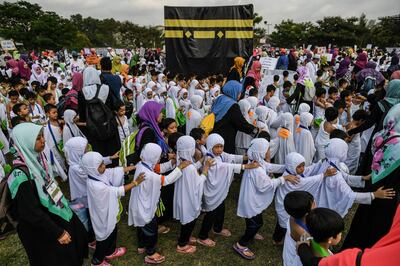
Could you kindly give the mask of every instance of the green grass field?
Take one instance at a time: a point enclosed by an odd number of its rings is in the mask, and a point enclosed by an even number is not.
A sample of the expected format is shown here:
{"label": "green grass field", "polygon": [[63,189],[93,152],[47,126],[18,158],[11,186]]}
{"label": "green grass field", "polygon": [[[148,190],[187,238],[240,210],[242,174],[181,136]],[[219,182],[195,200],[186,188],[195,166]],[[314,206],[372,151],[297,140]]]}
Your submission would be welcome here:
{"label": "green grass field", "polygon": [[[238,239],[244,231],[245,227],[245,220],[236,216],[237,202],[240,185],[240,180],[235,180],[232,185],[226,203],[225,227],[231,230],[232,236],[228,238],[224,238],[219,236],[213,238],[218,242],[215,248],[207,248],[199,245],[196,253],[189,255],[178,254],[175,250],[180,227],[180,223],[171,221],[165,225],[172,227],[168,234],[159,236],[158,247],[162,254],[166,256],[166,262],[162,265],[271,265],[282,265],[282,247],[277,247],[273,245],[271,236],[273,232],[276,221],[276,216],[273,203],[264,213],[264,225],[259,232],[265,237],[265,241],[255,241],[250,247],[255,253],[257,257],[254,261],[247,261],[238,256],[233,250],[232,246]],[[127,247],[128,251],[126,255],[119,259],[112,261],[112,265],[143,265],[144,255],[136,254],[136,238],[135,227],[127,227],[127,216],[124,210],[124,214],[118,226],[118,245]],[[28,265],[28,261],[24,250],[16,234],[15,234],[0,242],[0,265],[5,266],[17,266]],[[352,210],[346,217],[346,232],[354,213],[354,206]],[[201,216],[194,231],[194,236],[196,236],[199,230],[202,216]],[[122,200],[126,211],[129,198],[129,194]],[[85,265],[90,265],[90,260],[86,260]],[[66,186],[64,183],[62,186],[65,191]],[[91,258],[92,253],[88,254]]]}

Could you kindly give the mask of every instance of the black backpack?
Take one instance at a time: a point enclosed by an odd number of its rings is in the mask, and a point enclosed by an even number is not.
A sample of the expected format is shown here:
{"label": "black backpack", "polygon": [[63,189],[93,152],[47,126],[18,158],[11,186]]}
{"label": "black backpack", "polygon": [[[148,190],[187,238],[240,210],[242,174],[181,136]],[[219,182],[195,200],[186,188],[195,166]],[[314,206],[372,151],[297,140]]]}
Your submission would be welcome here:
{"label": "black backpack", "polygon": [[86,102],[86,120],[87,130],[90,135],[98,140],[108,140],[118,131],[117,127],[116,120],[113,113],[98,97],[101,85],[97,85],[96,93],[94,98]]}

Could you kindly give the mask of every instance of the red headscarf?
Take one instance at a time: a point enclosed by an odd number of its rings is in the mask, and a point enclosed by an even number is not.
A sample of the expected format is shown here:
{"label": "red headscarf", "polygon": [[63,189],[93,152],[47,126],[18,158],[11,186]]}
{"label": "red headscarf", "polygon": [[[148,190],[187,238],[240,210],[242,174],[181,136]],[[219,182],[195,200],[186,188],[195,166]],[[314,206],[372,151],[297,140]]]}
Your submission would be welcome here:
{"label": "red headscarf", "polygon": [[74,72],[73,76],[72,77],[72,89],[76,90],[78,92],[82,89],[83,85],[83,74],[79,72]]}

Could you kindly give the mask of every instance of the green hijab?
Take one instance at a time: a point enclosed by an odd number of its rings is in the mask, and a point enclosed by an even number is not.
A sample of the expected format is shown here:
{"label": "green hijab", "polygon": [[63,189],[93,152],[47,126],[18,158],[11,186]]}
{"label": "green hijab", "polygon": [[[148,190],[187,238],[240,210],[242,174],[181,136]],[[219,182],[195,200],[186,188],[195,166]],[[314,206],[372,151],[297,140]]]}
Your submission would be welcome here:
{"label": "green hijab", "polygon": [[[400,80],[391,80],[389,83],[387,88],[386,89],[386,95],[384,99],[388,102],[393,106],[399,103],[400,103]],[[381,110],[385,110],[381,103],[379,101],[378,105],[380,106]]]}
{"label": "green hijab", "polygon": [[[27,178],[34,180],[39,197],[40,203],[52,213],[59,216],[69,222],[72,216],[72,212],[65,197],[63,196],[58,204],[54,203],[50,196],[44,191],[43,187],[50,181],[54,181],[58,185],[54,179],[53,172],[51,165],[47,163],[47,161],[43,153],[37,153],[34,149],[37,137],[42,131],[43,127],[32,123],[22,123],[13,128],[11,137],[18,154],[29,170],[30,176]],[[16,196],[19,186],[22,182],[27,180],[25,176],[20,174],[12,174],[9,179],[8,182],[12,198]]]}

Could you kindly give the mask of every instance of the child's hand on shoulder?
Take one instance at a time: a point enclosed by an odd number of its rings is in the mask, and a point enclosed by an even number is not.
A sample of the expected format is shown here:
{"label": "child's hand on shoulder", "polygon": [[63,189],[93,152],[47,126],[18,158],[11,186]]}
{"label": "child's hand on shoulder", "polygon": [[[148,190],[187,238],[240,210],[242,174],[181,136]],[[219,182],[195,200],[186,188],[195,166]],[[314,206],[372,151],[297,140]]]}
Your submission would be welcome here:
{"label": "child's hand on shoulder", "polygon": [[325,177],[327,177],[336,175],[337,171],[338,170],[332,167],[330,167],[325,171],[324,176]]}
{"label": "child's hand on shoulder", "polygon": [[136,186],[137,186],[142,183],[145,179],[145,173],[143,172],[139,174],[138,177],[132,182],[135,183],[136,181]]}
{"label": "child's hand on shoulder", "polygon": [[214,159],[209,158],[205,160],[205,167],[209,168],[215,164],[215,163]]}
{"label": "child's hand on shoulder", "polygon": [[259,162],[254,161],[254,162],[247,164],[243,167],[246,169],[253,169],[257,168],[261,166]]}
{"label": "child's hand on shoulder", "polygon": [[396,194],[396,193],[393,189],[393,188],[384,189],[384,187],[383,186],[374,192],[373,193],[375,197],[375,198],[382,199],[393,199]]}
{"label": "child's hand on shoulder", "polygon": [[295,185],[298,184],[300,180],[299,177],[298,177],[294,175],[289,175],[282,177],[286,180],[284,181],[287,181]]}
{"label": "child's hand on shoulder", "polygon": [[191,161],[184,161],[180,163],[178,167],[181,171],[182,170],[189,166],[191,163]]}

